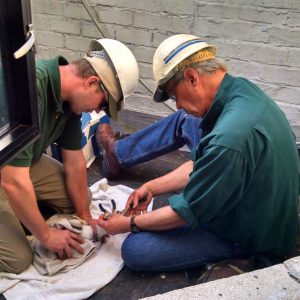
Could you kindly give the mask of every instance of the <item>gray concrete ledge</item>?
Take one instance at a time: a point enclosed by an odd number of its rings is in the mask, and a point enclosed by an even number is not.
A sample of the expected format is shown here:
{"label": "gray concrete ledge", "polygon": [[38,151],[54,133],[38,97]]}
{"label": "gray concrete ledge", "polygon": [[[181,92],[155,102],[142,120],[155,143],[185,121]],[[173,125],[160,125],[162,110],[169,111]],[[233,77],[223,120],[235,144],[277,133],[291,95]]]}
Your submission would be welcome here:
{"label": "gray concrete ledge", "polygon": [[300,279],[300,257],[295,257],[283,263],[267,268],[228,278],[212,281],[207,283],[176,290],[163,294],[143,299],[160,300],[207,299],[211,300],[236,299],[265,299],[267,300],[300,299],[300,284],[298,280]]}

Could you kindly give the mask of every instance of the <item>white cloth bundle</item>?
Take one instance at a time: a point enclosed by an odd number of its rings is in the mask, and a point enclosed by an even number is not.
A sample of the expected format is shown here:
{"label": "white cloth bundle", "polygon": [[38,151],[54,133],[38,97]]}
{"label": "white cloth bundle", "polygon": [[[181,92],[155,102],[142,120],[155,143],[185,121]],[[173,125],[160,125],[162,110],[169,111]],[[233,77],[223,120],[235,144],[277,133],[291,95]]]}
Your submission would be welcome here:
{"label": "white cloth bundle", "polygon": [[[91,255],[95,254],[95,245],[92,241],[93,237],[93,232],[91,226],[83,223],[83,222],[71,215],[55,215],[46,222],[50,227],[54,227],[60,229],[66,229],[80,235],[84,238],[84,243],[81,245],[85,251],[83,255],[76,250],[72,248],[72,258],[62,260],[58,258],[57,254],[51,251],[46,248],[33,236],[31,238],[31,246],[34,253],[33,264],[40,273],[44,275],[53,275],[59,272],[66,272],[77,267],[87,259]],[[97,240],[100,241],[102,237],[106,234],[104,230],[97,226]]]}
{"label": "white cloth bundle", "polygon": [[[0,273],[0,293],[3,293],[6,299],[31,300],[74,300],[85,299],[110,282],[116,276],[123,266],[123,261],[121,255],[121,245],[128,234],[119,234],[108,238],[107,243],[103,244],[97,242],[95,245],[94,254],[87,257],[85,261],[78,266],[66,272],[58,272],[52,276],[46,275],[41,275],[32,264],[27,270],[20,274]],[[117,210],[121,210],[125,207],[128,197],[131,193],[132,189],[123,185],[107,186],[107,180],[103,179],[90,186],[93,198],[90,208],[93,217],[96,218],[102,213],[99,209],[99,202],[106,209],[111,210],[111,199],[115,200]]]}

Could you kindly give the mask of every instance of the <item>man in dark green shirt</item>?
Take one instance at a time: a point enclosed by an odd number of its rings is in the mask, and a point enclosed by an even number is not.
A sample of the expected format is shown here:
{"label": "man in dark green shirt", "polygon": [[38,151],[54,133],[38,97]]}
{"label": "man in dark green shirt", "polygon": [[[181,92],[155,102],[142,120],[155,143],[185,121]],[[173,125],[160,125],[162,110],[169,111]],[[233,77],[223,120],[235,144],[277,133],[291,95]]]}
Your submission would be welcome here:
{"label": "man in dark green shirt", "polygon": [[[138,82],[138,68],[136,60],[130,50],[123,44],[115,40],[107,39],[100,39],[91,41],[89,52],[84,58],[69,64],[63,57],[58,57],[48,60],[38,61],[36,67],[38,110],[41,129],[41,137],[19,154],[5,166],[1,170],[0,209],[0,272],[20,273],[28,267],[32,260],[32,251],[19,221],[30,230],[45,247],[57,253],[60,259],[70,258],[74,249],[83,254],[84,250],[81,246],[83,239],[78,235],[72,232],[48,227],[38,208],[37,201],[44,201],[60,213],[77,213],[78,217],[90,224],[95,232],[97,220],[93,220],[88,206],[90,201],[87,185],[86,162],[81,147],[82,136],[80,119],[82,112],[100,111],[104,106],[108,107],[108,113],[115,118],[126,96],[132,93]],[[48,146],[54,142],[58,143],[62,149],[63,164],[43,154]]]}
{"label": "man in dark green shirt", "polygon": [[[199,144],[192,153],[193,163],[188,162],[169,174],[146,183],[129,197],[128,206],[133,203],[132,217],[113,216],[109,221],[99,218],[99,224],[109,233],[132,231],[123,244],[122,253],[126,265],[136,270],[151,271],[169,271],[197,266],[222,259],[250,254],[263,254],[282,257],[290,254],[295,247],[298,228],[299,165],[294,135],[283,113],[274,102],[254,84],[243,78],[235,78],[228,74],[226,66],[215,57],[216,49],[195,36],[182,34],[168,38],[158,48],[154,56],[153,65],[154,76],[158,84],[154,99],[159,102],[164,101],[170,98],[176,101],[177,109],[181,108],[194,116],[203,117],[201,125],[202,137]],[[149,213],[144,213],[152,197],[160,194],[184,189],[181,193],[173,196],[169,199],[169,205]],[[148,200],[139,202],[142,198]]]}

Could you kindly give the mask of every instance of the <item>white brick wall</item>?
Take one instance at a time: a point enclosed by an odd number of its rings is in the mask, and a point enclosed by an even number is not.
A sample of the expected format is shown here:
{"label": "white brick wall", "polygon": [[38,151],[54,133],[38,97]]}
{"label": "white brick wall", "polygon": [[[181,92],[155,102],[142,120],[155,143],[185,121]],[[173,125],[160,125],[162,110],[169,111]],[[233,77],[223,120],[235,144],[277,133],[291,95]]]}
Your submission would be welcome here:
{"label": "white brick wall", "polygon": [[[87,0],[98,19],[98,21],[112,37],[116,38],[125,43],[133,50],[139,62],[141,76],[150,88],[154,88],[151,65],[153,55],[156,47],[168,36],[178,33],[192,33],[200,36],[218,47],[218,56],[226,60],[231,74],[246,77],[255,82],[277,101],[286,114],[300,142],[300,0],[294,0],[179,0]],[[81,0],[32,0],[33,20],[37,36],[37,53],[39,58],[46,58],[61,54],[72,60],[83,56],[88,47],[89,39],[94,38],[100,38],[101,35],[83,6]],[[126,104],[126,108],[153,114],[166,115],[172,111],[163,104],[153,104],[150,93],[140,84],[135,96],[131,97]]]}

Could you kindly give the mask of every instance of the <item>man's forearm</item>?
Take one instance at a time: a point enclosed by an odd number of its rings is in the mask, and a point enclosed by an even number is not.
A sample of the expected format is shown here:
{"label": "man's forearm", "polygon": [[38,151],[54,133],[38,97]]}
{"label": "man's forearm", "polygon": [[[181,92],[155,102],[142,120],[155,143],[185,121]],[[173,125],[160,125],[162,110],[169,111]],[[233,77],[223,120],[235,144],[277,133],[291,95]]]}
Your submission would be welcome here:
{"label": "man's forearm", "polygon": [[176,169],[167,174],[163,176],[150,181],[144,184],[143,186],[150,190],[153,194],[154,196],[166,193],[178,191],[183,189],[186,185],[189,179],[189,174],[192,172],[193,168],[193,161],[189,160],[189,161],[183,164]]}
{"label": "man's forearm", "polygon": [[68,193],[70,197],[71,198],[75,208],[78,215],[78,216],[82,218],[90,216],[89,205],[89,198],[87,184],[87,176],[83,173],[86,173],[86,170],[80,170],[79,172],[66,175],[66,181]]}
{"label": "man's forearm", "polygon": [[[135,216],[135,222],[138,228],[143,231],[161,231],[179,227],[186,224],[185,220],[180,217],[170,206],[167,206],[153,211],[148,213]],[[130,223],[131,217],[123,216],[119,214],[114,214],[107,220],[105,220],[102,215],[98,220],[98,224],[109,234],[116,234],[128,232],[132,229]]]}
{"label": "man's forearm", "polygon": [[34,193],[27,193],[30,191],[26,190],[23,191],[19,190],[15,193],[10,193],[9,197],[11,206],[15,213],[18,218],[25,227],[29,229],[31,233],[35,236],[42,242],[47,240],[49,228],[41,214],[37,205],[37,202]]}
{"label": "man's forearm", "polygon": [[141,230],[154,231],[158,231],[167,230],[178,227],[182,225],[186,224],[185,220],[180,217],[171,207],[172,206],[168,206],[158,209],[146,214],[139,215],[135,217],[135,221],[137,225]]}
{"label": "man's forearm", "polygon": [[77,213],[79,217],[84,219],[91,217],[89,206],[89,201],[88,186],[87,177],[86,162],[82,152],[80,151],[70,151],[64,150],[64,163],[66,179],[66,184],[68,193],[75,207]]}
{"label": "man's forearm", "polygon": [[49,228],[41,214],[38,207],[35,194],[32,183],[30,179],[29,173],[29,169],[25,168],[20,168],[12,167],[8,166],[3,168],[1,172],[1,182],[10,202],[11,207],[18,218],[31,232],[34,235],[42,242],[46,240],[49,232]]}

